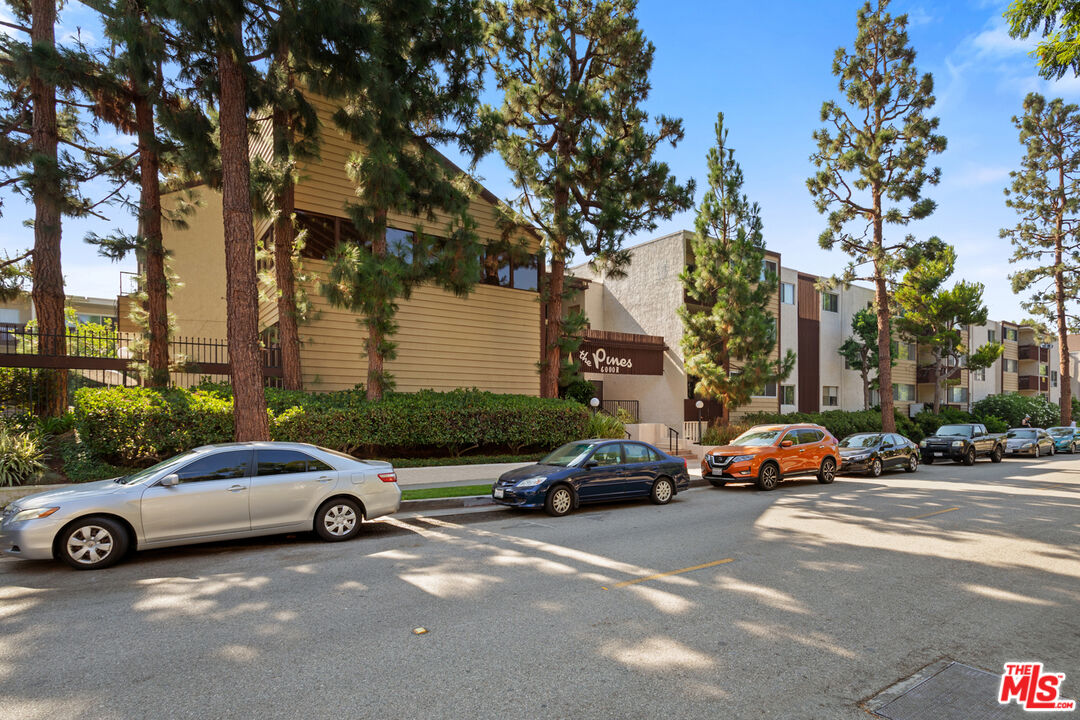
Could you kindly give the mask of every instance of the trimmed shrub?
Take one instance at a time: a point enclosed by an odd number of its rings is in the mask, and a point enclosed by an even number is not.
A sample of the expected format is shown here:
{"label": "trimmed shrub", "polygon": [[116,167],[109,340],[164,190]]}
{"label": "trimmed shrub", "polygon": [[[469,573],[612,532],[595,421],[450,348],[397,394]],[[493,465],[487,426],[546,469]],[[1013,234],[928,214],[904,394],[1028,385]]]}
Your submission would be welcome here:
{"label": "trimmed shrub", "polygon": [[[379,402],[367,402],[362,391],[312,393],[267,389],[271,437],[275,440],[306,442],[353,454],[358,453],[383,456],[442,453],[455,456],[477,448],[487,452],[545,450],[587,435],[590,413],[578,402],[467,390],[445,392],[391,393]],[[231,390],[221,386],[203,386],[195,391],[134,388],[80,389],[76,395],[75,425],[91,457],[123,465],[144,464],[199,445],[232,440],[233,428]]]}
{"label": "trimmed shrub", "polygon": [[714,424],[707,427],[704,432],[700,444],[708,446],[727,445],[734,439],[750,428],[751,424],[730,424],[726,425]]}
{"label": "trimmed shrub", "polygon": [[46,457],[41,437],[34,433],[20,433],[11,431],[4,426],[0,426],[0,486],[11,486],[25,483],[46,468],[44,461]]}
{"label": "trimmed shrub", "polygon": [[624,424],[619,418],[603,413],[598,412],[592,414],[589,419],[586,432],[586,436],[590,438],[624,438],[626,433]]}
{"label": "trimmed shrub", "polygon": [[1060,408],[1042,396],[1029,397],[1016,394],[989,395],[972,406],[972,411],[975,416],[981,418],[993,416],[1005,421],[1009,427],[1020,427],[1025,416],[1030,416],[1030,424],[1034,427],[1050,427],[1060,423]]}

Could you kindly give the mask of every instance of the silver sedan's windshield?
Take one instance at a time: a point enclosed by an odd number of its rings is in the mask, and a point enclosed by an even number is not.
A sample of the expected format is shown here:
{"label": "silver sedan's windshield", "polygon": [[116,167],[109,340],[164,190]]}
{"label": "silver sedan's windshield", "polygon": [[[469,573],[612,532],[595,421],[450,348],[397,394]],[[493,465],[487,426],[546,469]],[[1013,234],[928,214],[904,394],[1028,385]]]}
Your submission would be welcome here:
{"label": "silver sedan's windshield", "polygon": [[149,477],[173,465],[177,465],[190,459],[196,454],[194,451],[188,451],[158,463],[150,467],[138,471],[130,475],[118,478],[114,481],[120,484],[132,484]]}
{"label": "silver sedan's windshield", "polygon": [[1011,439],[1025,439],[1032,440],[1036,439],[1037,435],[1036,431],[1033,429],[1010,429],[1007,434],[1007,437]]}

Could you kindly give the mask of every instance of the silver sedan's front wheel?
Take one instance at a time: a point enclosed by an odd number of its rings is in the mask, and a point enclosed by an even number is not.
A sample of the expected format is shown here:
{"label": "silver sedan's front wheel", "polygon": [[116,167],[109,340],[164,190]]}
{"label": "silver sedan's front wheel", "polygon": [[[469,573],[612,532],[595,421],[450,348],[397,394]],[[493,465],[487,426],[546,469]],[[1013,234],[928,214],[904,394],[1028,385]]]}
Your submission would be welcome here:
{"label": "silver sedan's front wheel", "polygon": [[362,514],[358,505],[355,501],[345,498],[331,500],[323,504],[316,513],[315,522],[315,531],[324,540],[333,542],[351,539],[359,532],[362,520]]}
{"label": "silver sedan's front wheel", "polygon": [[90,517],[78,521],[67,527],[61,535],[57,544],[58,556],[72,567],[81,570],[101,569],[113,565],[123,557],[127,550],[129,542],[127,530],[117,522],[107,517]]}

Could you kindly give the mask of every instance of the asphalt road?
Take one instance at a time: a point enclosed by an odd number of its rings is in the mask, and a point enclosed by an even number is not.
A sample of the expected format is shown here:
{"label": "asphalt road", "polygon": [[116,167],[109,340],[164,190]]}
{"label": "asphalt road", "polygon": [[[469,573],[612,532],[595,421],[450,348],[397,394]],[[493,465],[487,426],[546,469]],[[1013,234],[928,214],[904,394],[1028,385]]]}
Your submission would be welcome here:
{"label": "asphalt road", "polygon": [[746,487],[689,490],[664,508],[638,501],[584,509],[559,520],[537,513],[501,510],[456,521],[443,518],[378,521],[354,542],[326,545],[301,535],[143,553],[108,571],[79,573],[58,564],[0,559],[0,718],[734,718],[867,718],[859,702],[942,657],[999,673],[1005,661],[1038,660],[1066,675],[1063,696],[1080,697],[1080,459],[1052,459],[924,467],[914,476],[899,471],[877,480],[841,477],[832,486],[797,480],[766,494]]}

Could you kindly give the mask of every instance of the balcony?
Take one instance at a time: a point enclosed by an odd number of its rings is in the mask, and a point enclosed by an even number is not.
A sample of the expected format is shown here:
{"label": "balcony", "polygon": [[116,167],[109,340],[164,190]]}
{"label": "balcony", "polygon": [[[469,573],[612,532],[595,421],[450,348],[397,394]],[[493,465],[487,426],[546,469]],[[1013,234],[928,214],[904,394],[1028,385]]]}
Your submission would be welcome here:
{"label": "balcony", "polygon": [[1049,378],[1035,375],[1020,375],[1018,378],[1018,390],[1024,391],[1049,392]]}
{"label": "balcony", "polygon": [[[932,366],[919,366],[916,371],[917,383],[922,384],[927,383],[931,384],[935,382],[935,368]],[[958,380],[961,378],[960,367],[952,367],[944,377],[945,380]]]}
{"label": "balcony", "polygon": [[1029,360],[1041,362],[1049,362],[1050,358],[1050,351],[1048,347],[1033,344],[1019,345],[1018,352],[1018,360]]}

